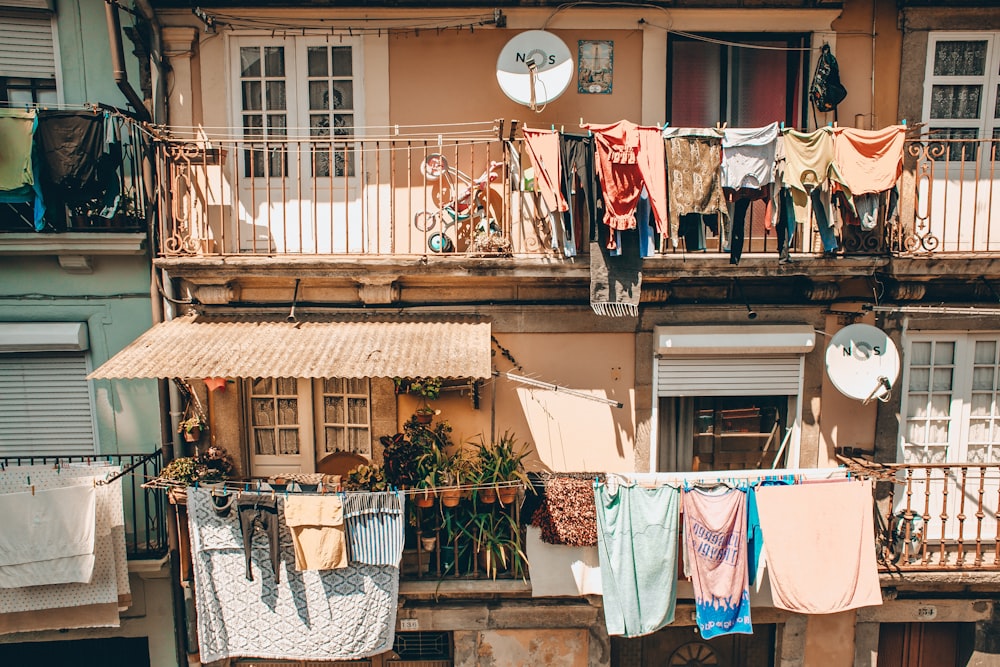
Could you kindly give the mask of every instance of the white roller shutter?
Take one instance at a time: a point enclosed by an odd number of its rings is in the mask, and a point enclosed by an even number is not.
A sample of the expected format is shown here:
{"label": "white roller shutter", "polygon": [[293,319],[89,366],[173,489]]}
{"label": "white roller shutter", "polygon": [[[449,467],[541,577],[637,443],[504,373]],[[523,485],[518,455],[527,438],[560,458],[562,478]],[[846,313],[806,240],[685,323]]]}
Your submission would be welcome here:
{"label": "white roller shutter", "polygon": [[778,356],[741,356],[735,349],[732,354],[723,356],[688,356],[662,357],[657,360],[657,395],[661,397],[682,396],[794,396],[798,394],[804,358],[800,355]]}
{"label": "white roller shutter", "polygon": [[0,76],[9,77],[44,79],[54,79],[56,72],[55,54],[51,15],[41,13],[26,13],[0,12]]}
{"label": "white roller shutter", "polygon": [[81,353],[41,353],[22,355],[0,355],[0,456],[20,456],[91,455],[95,453],[94,421],[89,383],[86,379],[87,365],[85,355]]}

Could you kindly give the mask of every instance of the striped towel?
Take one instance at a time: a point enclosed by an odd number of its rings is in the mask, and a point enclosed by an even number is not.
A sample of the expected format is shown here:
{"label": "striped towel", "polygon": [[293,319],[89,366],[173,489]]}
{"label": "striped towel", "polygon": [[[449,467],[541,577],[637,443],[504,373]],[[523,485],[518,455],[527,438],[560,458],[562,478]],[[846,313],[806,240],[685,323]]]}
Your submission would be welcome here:
{"label": "striped towel", "polygon": [[404,512],[405,502],[403,495],[395,492],[372,492],[368,493],[344,493],[343,514],[347,532],[348,557],[351,562],[373,565],[388,565],[398,567],[401,559],[404,543],[405,516]]}

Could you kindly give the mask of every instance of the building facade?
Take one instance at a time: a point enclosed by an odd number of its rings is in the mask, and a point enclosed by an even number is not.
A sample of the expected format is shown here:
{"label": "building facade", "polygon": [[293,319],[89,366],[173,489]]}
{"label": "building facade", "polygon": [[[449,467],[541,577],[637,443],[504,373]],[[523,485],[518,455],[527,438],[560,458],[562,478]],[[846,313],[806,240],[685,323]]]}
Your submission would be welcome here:
{"label": "building facade", "polygon": [[[508,433],[532,448],[526,467],[542,481],[564,476],[695,474],[709,481],[787,469],[806,476],[837,470],[874,481],[882,604],[831,614],[797,614],[753,595],[753,633],[703,640],[696,632],[692,584],[680,575],[673,624],[640,637],[609,636],[600,589],[568,574],[596,569],[596,550],[543,547],[533,526],[522,530],[528,569],[503,572],[447,560],[439,544],[424,553],[412,533],[404,550],[393,651],[366,659],[369,664],[455,665],[516,664],[989,665],[998,660],[992,636],[997,580],[996,406],[1000,340],[995,234],[996,127],[1000,120],[1000,29],[995,4],[871,0],[588,4],[282,3],[136,1],[125,21],[149,36],[148,113],[152,282],[136,264],[133,291],[157,292],[106,353],[91,355],[92,389],[146,431],[157,421],[172,440],[181,419],[197,411],[209,427],[193,447],[224,446],[250,485],[282,477],[346,471],[338,461],[386,464],[384,437],[403,431],[425,399],[406,379],[444,377],[430,404],[449,425],[452,446],[495,442]],[[621,120],[652,130],[659,143],[681,127],[718,139],[726,129],[778,125],[777,132],[897,128],[903,144],[902,170],[869,220],[822,225],[815,207],[794,225],[787,249],[764,199],[734,203],[746,238],[738,240],[727,203],[684,209],[683,188],[671,189],[664,217],[650,180],[647,200],[669,234],[647,241],[609,237],[594,196],[598,165],[570,160],[567,210],[562,212],[532,137],[586,145]],[[898,374],[860,393],[829,368],[828,351],[839,332],[859,323],[879,330],[899,356]],[[190,664],[201,658],[183,505],[172,505],[173,552],[177,631]],[[832,112],[817,110],[808,97],[824,44],[835,55],[847,97]],[[318,664],[298,655],[270,655],[236,664]],[[546,40],[517,51],[518,38],[540,29],[567,49]],[[126,404],[138,396],[160,403],[158,420]],[[527,61],[550,54],[561,67],[534,74]],[[486,511],[526,524],[531,493],[523,509]]]}

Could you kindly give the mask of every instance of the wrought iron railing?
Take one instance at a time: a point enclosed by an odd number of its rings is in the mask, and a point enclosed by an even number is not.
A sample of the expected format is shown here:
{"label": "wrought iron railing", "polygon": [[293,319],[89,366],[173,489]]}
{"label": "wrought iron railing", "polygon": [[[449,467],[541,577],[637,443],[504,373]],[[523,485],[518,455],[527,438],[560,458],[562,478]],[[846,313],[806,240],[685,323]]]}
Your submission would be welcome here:
{"label": "wrought iron railing", "polygon": [[[258,137],[197,141],[161,138],[156,147],[157,175],[165,187],[159,188],[159,252],[161,256],[228,255],[277,255],[506,256],[559,255],[565,253],[564,221],[548,213],[541,193],[526,183],[528,166],[520,140],[502,138],[502,120],[486,131],[447,137],[418,135],[371,138],[343,136]],[[885,197],[878,207],[873,225],[842,224],[841,245],[845,254],[896,254],[909,256],[1000,251],[1000,171],[997,164],[997,139],[940,139],[930,136],[906,142],[905,166],[898,197]],[[729,254],[728,227],[697,222],[697,233],[682,233],[676,248],[669,242],[656,250],[663,256]],[[778,253],[777,233],[769,224],[765,201],[753,201],[747,211],[744,253]],[[814,221],[792,235],[792,252],[821,255],[823,249]],[[577,253],[587,255],[587,229],[576,229]]]}
{"label": "wrought iron railing", "polygon": [[920,571],[1000,570],[1000,524],[997,520],[997,511],[1000,506],[1000,463],[962,463],[869,464],[857,469],[858,474],[876,479],[875,500],[876,538],[879,562],[883,569]]}
{"label": "wrought iron railing", "polygon": [[141,487],[145,480],[155,478],[162,468],[162,453],[158,450],[150,454],[113,454],[94,456],[44,456],[0,457],[0,464],[4,467],[23,465],[50,465],[94,462],[99,461],[122,467],[120,479],[125,513],[126,550],[129,559],[153,559],[163,557],[167,552],[166,508],[164,495],[156,490],[145,489]]}
{"label": "wrought iron railing", "polygon": [[476,579],[528,579],[528,563],[524,552],[525,536],[520,520],[520,503],[517,486],[505,485],[500,490],[504,495],[486,494],[490,489],[466,490],[452,502],[445,499],[446,490],[438,490],[436,499],[427,507],[419,507],[420,494],[411,497],[407,507],[411,518],[400,575],[405,579],[421,580]]}
{"label": "wrought iron railing", "polygon": [[[923,138],[906,142],[904,175],[901,181],[900,222],[890,230],[889,243],[894,252],[911,255],[1000,252],[1000,165],[998,161],[999,139],[952,138],[932,132]],[[960,131],[952,130],[950,135],[955,135]]]}

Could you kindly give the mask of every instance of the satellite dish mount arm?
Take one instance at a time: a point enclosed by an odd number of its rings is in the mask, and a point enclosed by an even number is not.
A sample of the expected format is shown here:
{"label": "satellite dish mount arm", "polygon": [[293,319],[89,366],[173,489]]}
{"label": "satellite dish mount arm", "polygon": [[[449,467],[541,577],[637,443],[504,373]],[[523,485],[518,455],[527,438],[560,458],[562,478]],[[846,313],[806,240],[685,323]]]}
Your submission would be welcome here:
{"label": "satellite dish mount arm", "polygon": [[536,86],[537,72],[537,66],[533,57],[531,57],[526,62],[529,72],[530,108],[533,112],[537,110]]}

